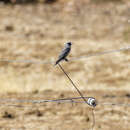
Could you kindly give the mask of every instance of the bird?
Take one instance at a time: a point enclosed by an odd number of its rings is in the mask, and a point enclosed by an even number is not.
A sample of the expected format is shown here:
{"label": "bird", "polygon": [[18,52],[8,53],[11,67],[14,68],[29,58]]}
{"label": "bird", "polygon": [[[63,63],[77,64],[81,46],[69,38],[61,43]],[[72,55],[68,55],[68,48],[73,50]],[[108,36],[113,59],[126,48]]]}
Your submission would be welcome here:
{"label": "bird", "polygon": [[72,43],[71,42],[67,42],[66,44],[65,42],[65,45],[58,58],[58,59],[55,64],[56,65],[61,61],[63,60],[68,61],[68,59],[66,58],[71,50],[71,47]]}

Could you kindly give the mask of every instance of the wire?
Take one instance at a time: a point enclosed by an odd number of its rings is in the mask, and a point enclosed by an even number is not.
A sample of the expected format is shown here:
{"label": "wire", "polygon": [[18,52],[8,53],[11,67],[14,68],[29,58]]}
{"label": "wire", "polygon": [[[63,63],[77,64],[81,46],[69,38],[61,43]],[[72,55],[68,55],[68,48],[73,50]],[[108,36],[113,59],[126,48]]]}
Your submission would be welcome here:
{"label": "wire", "polygon": [[69,80],[74,87],[82,98],[86,103],[87,103],[87,102],[83,95],[80,91],[76,86],[72,80],[65,71],[62,66],[58,63],[58,65],[63,72]]}
{"label": "wire", "polygon": [[[71,97],[69,98],[64,98],[58,99],[54,99],[42,100],[44,99],[40,100],[38,100],[34,99],[36,100],[22,99],[0,99],[0,104],[5,105],[2,103],[28,103],[37,104],[48,103],[52,102],[59,103],[84,103],[82,104],[86,103],[85,104],[89,101],[87,100],[94,99],[93,97]],[[125,106],[130,107],[130,104],[128,103],[123,103],[109,102],[102,102],[98,101],[97,105],[110,105]],[[81,101],[78,100],[82,100],[80,99],[84,98],[87,102]]]}
{"label": "wire", "polygon": [[[29,100],[25,99],[0,99],[0,103],[6,102],[19,103],[39,103],[52,102],[56,102],[58,103],[61,102],[59,103],[63,102],[63,103],[67,102],[65,103],[70,102],[68,103],[72,102],[73,99],[73,102],[78,103],[83,103],[80,101],[75,101],[81,99],[81,97],[71,97],[73,98],[68,98],[54,99],[50,100],[52,99],[46,100],[31,100],[27,99]],[[93,98],[91,97],[84,97],[87,101],[89,98]]]}
{"label": "wire", "polygon": [[118,103],[114,103],[110,102],[112,103],[99,102],[98,106],[99,105],[105,105],[118,106],[125,106],[130,107],[130,104]]}
{"label": "wire", "polygon": [[[92,110],[92,115],[93,119],[92,130],[94,129],[95,123],[95,117],[94,110],[93,108],[97,105],[110,105],[125,106],[130,107],[130,104],[118,103],[113,103],[111,102],[107,103],[103,102],[99,102],[97,103],[96,99],[92,97],[84,97],[83,95],[78,88],[74,83],[67,73],[65,71],[61,65],[59,63],[58,65],[63,72],[66,76],[77,91],[81,97],[67,98],[62,99],[46,100],[29,100],[23,99],[25,100],[19,99],[0,99],[0,106],[5,106],[22,107],[31,107],[33,106],[25,105],[27,106],[12,104],[2,104],[6,102],[6,103],[10,102],[9,103],[13,102],[12,103],[42,103],[52,102],[61,103],[87,103],[88,105],[93,107]],[[126,47],[114,50],[110,50],[102,52],[94,53],[96,54],[91,54],[86,56],[74,57],[70,59],[70,61],[81,60],[95,56],[99,56],[101,55],[108,54],[112,53],[119,52],[123,51],[128,50],[130,49],[130,46],[129,46],[127,47]],[[16,60],[4,59],[0,59],[0,62],[5,62],[16,63],[14,62],[21,63],[25,63],[42,64],[54,64],[54,61],[52,60],[37,61],[33,60]],[[76,101],[80,99],[83,99],[83,101]]]}
{"label": "wire", "polygon": [[4,62],[15,63],[26,63],[39,64],[53,64],[53,61],[46,60],[42,61],[30,60],[14,60],[4,59],[0,59],[0,62]]}
{"label": "wire", "polygon": [[[129,46],[122,48],[113,50],[103,51],[105,52],[100,52],[92,54],[86,55],[88,56],[83,56],[70,58],[69,62],[70,61],[74,61],[77,60],[75,61],[80,60],[84,60],[91,57],[103,55],[113,53],[119,52],[123,51],[130,50],[130,46]],[[45,60],[41,61],[33,60],[14,60],[3,58],[1,58],[0,61],[1,62],[17,63],[25,63],[40,64],[53,64],[56,62],[53,60]]]}
{"label": "wire", "polygon": [[74,57],[76,58],[71,58],[71,61],[73,61],[81,59],[85,59],[91,57],[103,55],[113,53],[119,52],[123,51],[130,50],[130,46],[122,48],[119,49],[111,50],[110,50],[102,52],[94,53],[95,54],[90,54],[86,56]]}
{"label": "wire", "polygon": [[92,130],[94,130],[95,122],[95,118],[94,109],[92,107],[92,115],[93,119]]}
{"label": "wire", "polygon": [[[87,103],[88,105],[88,101],[92,101],[89,99],[95,99],[92,97],[73,97],[71,98],[65,98],[57,99],[49,100],[51,99],[47,100],[36,100],[20,99],[0,99],[0,106],[15,107],[21,108],[22,107],[29,109],[33,108],[32,107],[32,106],[28,104],[24,105],[11,104],[14,103],[29,103],[38,104],[50,102],[61,103],[73,103],[71,104],[75,103]],[[116,103],[112,103],[112,102],[110,103],[98,102],[98,105],[110,105],[125,106],[130,107],[130,104]],[[92,113],[92,119],[93,121],[91,129],[94,130],[95,125],[96,123],[94,109],[95,111],[94,106],[92,109],[91,107]],[[83,101],[76,101],[81,99],[85,99],[85,102]],[[10,104],[2,104],[4,103],[12,103]],[[40,106],[35,106],[38,107]],[[33,106],[34,108],[34,105]]]}

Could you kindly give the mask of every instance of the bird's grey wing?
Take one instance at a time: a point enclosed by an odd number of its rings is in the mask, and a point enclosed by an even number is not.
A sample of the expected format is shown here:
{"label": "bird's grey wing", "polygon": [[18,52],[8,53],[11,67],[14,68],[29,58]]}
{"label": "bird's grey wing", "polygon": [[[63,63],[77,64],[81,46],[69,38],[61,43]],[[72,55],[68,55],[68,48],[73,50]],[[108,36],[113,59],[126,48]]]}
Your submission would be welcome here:
{"label": "bird's grey wing", "polygon": [[71,48],[64,48],[60,54],[59,57],[59,59],[64,58],[69,54]]}

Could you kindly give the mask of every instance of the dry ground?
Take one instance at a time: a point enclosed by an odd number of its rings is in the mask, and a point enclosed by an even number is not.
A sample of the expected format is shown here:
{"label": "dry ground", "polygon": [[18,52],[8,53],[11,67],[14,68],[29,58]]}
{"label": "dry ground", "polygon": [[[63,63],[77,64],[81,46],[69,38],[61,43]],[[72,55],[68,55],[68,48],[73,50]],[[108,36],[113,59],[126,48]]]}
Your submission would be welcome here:
{"label": "dry ground", "polygon": [[[54,61],[63,45],[64,42],[69,41],[73,42],[71,54],[70,54],[69,58],[84,56],[95,53],[110,50],[117,49],[129,46],[130,38],[130,1],[122,2],[108,2],[100,3],[81,0],[80,2],[75,0],[67,1],[60,0],[60,2],[52,5],[35,4],[31,5],[6,5],[0,4],[0,59],[21,60],[50,61]],[[124,103],[128,104],[130,101],[130,89],[129,85],[130,79],[130,56],[129,58],[130,51],[123,51],[119,53],[107,54],[102,56],[80,59],[67,63],[63,62],[62,65],[85,95],[95,97],[100,102],[111,102]],[[0,97],[6,99],[14,98],[21,99],[54,99],[64,97],[74,97],[79,96],[59,68],[55,67],[51,64],[14,63],[4,62],[0,62]],[[65,129],[74,130],[83,130],[90,129],[92,124],[92,117],[91,108],[84,104],[60,104],[60,105],[48,103],[49,104],[39,104],[35,105],[29,104],[20,104],[28,106],[20,108],[5,106],[10,103],[1,104],[0,111],[0,129],[14,129],[53,130],[67,130]],[[127,106],[108,106],[99,104],[95,109],[96,122],[95,129],[98,130],[130,130],[130,108]]]}
{"label": "dry ground", "polygon": [[[0,128],[10,130],[12,127],[12,129],[21,130],[29,129],[38,130],[67,130],[65,129],[74,130],[91,130],[93,121],[92,114],[92,109],[85,104],[71,104],[63,103],[65,104],[49,103],[41,103],[37,104],[25,103],[12,103],[10,102],[6,103],[2,103],[2,101],[1,101],[0,114]],[[110,91],[109,95],[107,91],[103,91],[99,90],[101,91],[90,91],[84,92],[84,95],[86,95],[90,96],[94,94],[94,97],[98,99],[99,105],[98,104],[94,111],[95,115],[95,130],[111,130],[109,129],[116,130],[114,129],[123,130],[129,130],[130,128],[129,124],[130,120],[130,113],[129,115],[130,107],[128,106],[117,106],[105,105],[101,105],[101,102],[108,103],[113,102],[124,103],[128,103],[129,101],[129,95],[125,91],[111,92]],[[7,99],[15,99],[13,98],[22,99],[49,99],[69,97],[74,97],[73,93],[69,91],[62,92],[56,91],[55,92],[50,90],[51,91],[45,91],[41,93],[37,93],[15,94],[1,95],[2,100]],[[19,105],[19,107],[11,106],[6,106],[9,105],[13,105]]]}

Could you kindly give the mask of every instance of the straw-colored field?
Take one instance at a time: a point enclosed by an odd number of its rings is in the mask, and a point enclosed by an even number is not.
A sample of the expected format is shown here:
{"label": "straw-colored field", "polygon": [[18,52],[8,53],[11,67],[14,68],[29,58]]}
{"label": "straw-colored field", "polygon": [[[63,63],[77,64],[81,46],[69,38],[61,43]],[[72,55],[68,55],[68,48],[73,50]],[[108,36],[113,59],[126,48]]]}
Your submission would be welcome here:
{"label": "straw-colored field", "polygon": [[[51,5],[37,4],[29,5],[15,5],[13,6],[0,4],[0,59],[17,60],[28,60],[40,62],[41,61],[55,61],[60,51],[64,45],[63,43],[67,41],[73,41],[72,50],[68,58],[68,59],[77,58],[76,60],[68,62],[62,62],[63,67],[75,83],[85,96],[91,96],[96,98],[100,102],[108,103],[112,102],[117,103],[130,103],[130,89],[129,85],[130,79],[130,52],[129,50],[87,58],[78,59],[81,56],[87,56],[91,54],[128,47],[130,42],[130,2],[103,2],[98,3],[93,0],[92,2],[83,0],[79,1],[73,0],[70,1],[61,0]],[[51,64],[18,63],[0,62],[0,100],[13,98],[18,99],[55,99],[60,98],[75,97],[79,95],[59,68],[58,66],[54,66]],[[29,106],[20,108],[8,106],[9,102],[0,105],[0,129],[7,130],[22,130],[26,129],[37,130],[86,130],[91,128],[92,124],[92,113],[91,108],[84,104],[60,104],[51,103],[39,104],[20,104],[22,105]],[[108,106],[99,104],[95,109],[95,113],[96,119],[95,130],[130,130],[130,106]]]}

